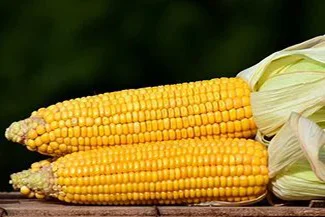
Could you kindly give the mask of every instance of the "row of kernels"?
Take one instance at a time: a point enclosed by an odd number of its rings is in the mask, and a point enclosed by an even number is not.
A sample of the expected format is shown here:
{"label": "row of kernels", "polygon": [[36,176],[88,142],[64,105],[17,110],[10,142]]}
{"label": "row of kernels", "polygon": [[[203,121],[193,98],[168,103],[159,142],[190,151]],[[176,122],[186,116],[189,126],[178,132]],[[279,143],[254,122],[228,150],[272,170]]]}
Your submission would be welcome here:
{"label": "row of kernels", "polygon": [[[220,83],[217,79],[213,79],[208,81],[202,81],[187,83],[172,85],[167,85],[154,87],[150,87],[138,89],[133,89],[113,92],[101,94],[95,96],[91,96],[79,98],[72,100],[67,100],[61,103],[57,103],[56,105],[47,107],[53,110],[57,107],[59,108],[66,107],[77,102],[78,104],[83,102],[85,103],[90,101],[96,103],[103,101],[112,101],[115,99],[122,99],[130,101],[132,98],[132,96],[137,96],[139,95],[150,99],[155,98],[162,98],[174,93],[175,97],[186,96],[194,93],[195,94],[224,91],[228,92],[235,89],[239,88],[243,88],[248,89],[247,84],[240,79],[234,79],[236,80],[229,79],[224,83]],[[235,94],[230,94],[228,95],[232,96]],[[135,101],[139,100],[136,97]]]}
{"label": "row of kernels", "polygon": [[[40,153],[45,155],[56,156],[61,156],[65,154],[79,151],[83,150],[83,151],[92,149],[95,147],[87,146],[81,146],[83,147],[74,146],[63,144],[58,144],[60,145],[56,148],[51,148],[54,147],[47,144],[41,144],[43,145],[33,148],[29,148],[32,146],[26,146],[31,150],[36,150]],[[55,144],[57,143],[53,143]],[[54,145],[56,146],[58,145]]]}
{"label": "row of kernels", "polygon": [[37,136],[57,130],[55,133],[60,133],[62,129],[64,134],[62,137],[70,136],[71,137],[73,133],[79,135],[81,126],[85,132],[85,127],[89,128],[86,130],[100,130],[101,135],[107,134],[114,133],[115,129],[121,133],[119,134],[126,133],[124,134],[143,131],[170,129],[174,129],[198,125],[203,125],[217,123],[222,123],[226,124],[229,123],[234,126],[229,128],[238,132],[238,131],[256,128],[256,126],[251,116],[251,111],[247,112],[243,109],[239,109],[237,110],[233,110],[221,112],[209,113],[200,115],[189,115],[188,117],[176,118],[165,118],[163,119],[150,121],[145,119],[145,117],[133,123],[126,123],[126,121],[121,119],[124,115],[107,118],[98,118],[94,119],[89,117],[84,118],[84,117],[75,118],[64,121],[63,120],[57,121],[53,121],[49,124],[44,125],[40,124],[34,129],[30,129],[27,134],[27,138],[32,139],[36,138]]}
{"label": "row of kernels", "polygon": [[[71,196],[70,194],[70,198],[64,197],[60,197],[62,201],[69,202],[77,204],[83,204],[106,205],[149,205],[156,204],[169,205],[182,204],[180,205],[189,204],[201,204],[199,203],[214,201],[213,203],[218,205],[218,201],[229,202],[239,202],[248,201],[250,204],[252,200],[256,200],[257,198],[256,196],[242,197],[210,197],[190,198],[168,199],[169,198],[173,198],[172,193],[175,198],[181,197],[184,193],[172,192],[174,193],[168,192],[161,192],[161,197],[167,199],[150,199],[146,200],[143,198],[156,198],[151,195],[149,196],[143,193],[134,193],[132,197],[131,193],[127,195],[124,194],[120,195],[107,195],[101,194],[93,196],[78,195],[78,194]],[[117,197],[122,199],[117,200],[113,200]],[[106,197],[110,197],[112,199],[103,199]],[[134,198],[133,201],[127,198]],[[88,198],[92,201],[87,201]]]}
{"label": "row of kernels", "polygon": [[[99,136],[95,137],[87,137],[85,138],[81,137],[75,138],[77,137],[56,138],[56,141],[51,142],[47,143],[43,143],[40,137],[38,137],[34,140],[29,139],[26,143],[27,147],[31,150],[37,150],[43,153],[52,154],[56,154],[71,153],[71,152],[88,150],[93,148],[97,148],[101,146],[113,145],[128,144],[135,144],[139,143],[161,141],[163,140],[168,141],[168,140],[173,141],[176,139],[197,138],[201,135],[204,136],[208,136],[205,130],[201,131],[195,131],[191,128],[188,129],[176,130],[150,132],[136,134],[122,135]],[[229,133],[223,134],[217,133],[221,138],[226,137],[228,138],[241,137],[249,138],[256,133],[256,130],[247,130],[242,132]],[[211,136],[214,135],[210,133]]]}
{"label": "row of kernels", "polygon": [[[199,118],[200,122],[207,123],[217,123],[244,119],[245,118],[252,118],[252,112],[250,106],[246,106],[246,107],[221,111],[209,111],[201,112],[198,110],[191,110],[192,107],[184,108],[186,107],[177,108],[173,109],[151,110],[142,111],[134,112],[130,112],[119,114],[114,115],[110,117],[103,117],[99,122],[99,119],[96,119],[98,123],[106,125],[111,123],[116,124],[122,124],[138,122],[155,121],[166,121],[174,119],[177,120],[181,120],[190,122],[195,120]],[[77,121],[81,120],[86,126],[86,121],[83,121],[84,117],[80,117],[75,120]]]}
{"label": "row of kernels", "polygon": [[[130,183],[109,185],[81,186],[66,186],[60,189],[67,194],[107,194],[128,193],[132,193],[136,192],[140,193],[149,192],[167,192],[183,190],[200,189],[223,188],[229,189],[233,190],[224,196],[250,196],[255,194],[257,189],[259,190],[264,187],[265,189],[266,185],[265,184],[259,185],[234,186],[226,184],[226,180],[220,180],[216,179],[218,183],[214,183],[210,184],[201,182],[199,179],[191,178],[193,179],[182,179],[178,184],[178,181],[173,181],[169,180],[152,183],[147,182],[143,183]],[[202,187],[205,185],[207,187]]]}
{"label": "row of kernels", "polygon": [[[44,126],[40,125],[35,129],[30,129],[27,135],[27,139],[35,139],[39,136],[43,136],[43,140],[48,140],[55,141],[48,138],[61,137],[80,137],[78,136],[87,137],[117,134],[117,135],[138,133],[143,132],[157,131],[158,130],[180,129],[192,127],[201,128],[208,128],[220,126],[221,130],[221,133],[230,133],[243,131],[257,128],[252,118],[244,118],[240,120],[230,120],[227,114],[225,121],[224,123],[220,115],[219,120],[209,121],[214,116],[204,115],[198,115],[180,118],[163,119],[159,120],[121,124],[112,124],[104,125],[94,124],[96,125],[85,124],[79,120],[79,126],[72,126],[68,127],[64,126],[56,126],[55,129],[50,129],[46,131]],[[216,114],[215,117],[219,117]]]}
{"label": "row of kernels", "polygon": [[[253,165],[262,164],[264,165],[267,153],[258,148],[256,149],[252,146],[241,148],[239,145],[235,146],[222,146],[210,144],[203,144],[196,146],[190,143],[184,143],[184,145],[180,145],[172,144],[168,145],[168,141],[159,144],[161,148],[153,148],[149,146],[141,146],[137,144],[135,148],[129,147],[130,148],[118,149],[116,145],[112,149],[104,148],[100,153],[92,152],[95,156],[89,155],[78,159],[89,159],[94,165],[102,162],[109,163],[116,162],[149,160],[149,163],[156,164],[150,160],[157,160],[157,162],[164,161],[169,162],[169,164],[174,164],[174,162],[179,166],[179,162],[191,161],[191,160],[200,162],[212,162],[218,164],[225,163],[231,165],[247,164],[252,163]],[[84,161],[80,161],[80,165],[84,165]],[[186,156],[188,155],[193,156],[193,159]]]}
{"label": "row of kernels", "polygon": [[[94,137],[87,137],[85,138],[81,137],[75,138],[77,137],[68,138],[70,137],[62,138],[58,138],[54,141],[49,143],[43,143],[39,137],[34,140],[27,140],[26,144],[29,149],[33,150],[37,149],[43,153],[48,149],[48,154],[55,153],[59,154],[61,153],[69,153],[73,151],[87,150],[101,146],[113,145],[128,144],[134,144],[139,143],[159,141],[166,140],[166,141],[170,140],[172,141],[176,139],[195,138],[195,136],[200,136],[200,131],[197,131],[195,135],[192,128],[187,129],[163,131],[140,133],[139,134],[121,135],[100,136]],[[249,138],[256,133],[256,130],[247,130],[247,131],[231,133],[223,134],[219,134],[221,138],[224,137],[232,138],[237,137],[242,137]],[[208,135],[203,132],[202,135]],[[60,150],[59,152],[56,150]]]}
{"label": "row of kernels", "polygon": [[147,201],[148,204],[150,201],[161,200],[161,204],[166,202],[163,200],[181,200],[178,202],[189,202],[188,198],[189,199],[197,200],[197,202],[202,201],[239,201],[253,199],[261,195],[266,191],[265,187],[255,186],[257,187],[241,188],[228,187],[222,188],[194,189],[179,190],[175,191],[157,192],[130,192],[111,194],[95,193],[81,194],[67,193],[62,196],[58,198],[67,202],[71,202],[75,200],[77,202],[118,202],[143,201]]}
{"label": "row of kernels", "polygon": [[[208,102],[193,104],[183,103],[180,101],[179,105],[171,105],[164,103],[159,106],[152,107],[150,102],[137,102],[125,104],[118,104],[112,105],[77,109],[73,109],[65,111],[56,112],[54,113],[49,111],[44,113],[43,117],[47,123],[75,118],[85,118],[89,117],[94,119],[102,117],[111,117],[111,122],[116,123],[121,115],[121,120],[127,123],[136,121],[153,120],[170,117],[184,117],[190,115],[202,114],[220,111],[220,112],[233,110],[231,116],[235,117],[235,110],[238,110],[236,115],[245,114],[244,116],[249,117],[251,116],[250,100],[247,96],[242,98],[234,99],[229,98],[224,101],[222,100],[218,101],[214,100]],[[129,107],[128,109],[118,109],[116,108],[123,105]],[[138,104],[143,106],[134,106]],[[154,100],[155,104],[158,102]],[[73,123],[69,124],[73,126]]]}
{"label": "row of kernels", "polygon": [[[91,197],[87,197],[93,199],[90,201],[86,201],[86,196],[84,195],[74,195],[72,200],[67,198],[61,197],[61,200],[64,201],[73,203],[77,204],[81,204],[106,205],[151,205],[156,204],[169,205],[173,205],[180,204],[178,205],[193,204],[199,204],[205,202],[214,201],[215,204],[218,204],[218,201],[228,202],[232,202],[249,201],[250,205],[252,200],[257,200],[256,196],[244,197],[208,197],[179,199],[163,199],[155,200],[153,199],[149,200],[145,200],[145,195],[138,193],[134,193],[134,197],[138,200],[130,200],[126,198],[131,198],[131,194],[127,197],[124,195],[118,195],[119,198],[123,196],[125,200],[121,200],[117,201],[113,200],[115,197],[115,195],[110,195],[112,200],[107,201],[103,201],[104,197],[108,197],[108,196],[101,194],[97,196]],[[168,193],[161,193],[164,198],[172,198],[171,193],[167,192]],[[175,195],[184,195],[181,193],[174,192],[175,197],[179,197]]]}
{"label": "row of kernels", "polygon": [[255,124],[252,119],[244,119],[240,121],[230,121],[226,123],[204,125],[184,128],[184,127],[180,121],[178,126],[174,127],[171,129],[164,129],[164,127],[171,127],[164,124],[160,126],[155,122],[147,122],[123,125],[111,125],[107,126],[77,127],[69,128],[63,127],[62,129],[58,128],[55,130],[48,133],[45,133],[39,136],[29,133],[25,144],[30,144],[34,142],[36,147],[42,144],[46,144],[55,141],[61,143],[60,138],[68,140],[75,140],[75,143],[80,143],[77,139],[94,139],[95,144],[99,143],[104,144],[120,144],[115,142],[117,136],[121,136],[120,141],[122,140],[123,144],[128,144],[144,141],[153,141],[172,140],[178,138],[190,138],[203,136],[224,134],[231,133],[242,133],[251,129],[255,130]]}
{"label": "row of kernels", "polygon": [[[161,178],[165,177],[166,179],[174,177],[188,177],[211,176],[223,176],[234,175],[238,176],[245,175],[256,175],[261,174],[266,175],[267,171],[267,167],[264,165],[246,165],[226,166],[218,165],[210,166],[206,165],[200,166],[187,166],[191,164],[178,168],[172,168],[170,169],[163,165],[159,166],[158,164],[154,165],[142,164],[137,165],[132,163],[126,164],[126,167],[122,167],[125,165],[118,163],[113,163],[109,165],[91,166],[85,166],[64,168],[58,167],[57,171],[56,173],[58,177],[70,177],[69,174],[80,176],[112,174],[112,177],[129,177],[130,180],[132,180],[138,176],[145,177],[155,177],[156,175]],[[143,171],[144,168],[148,170],[151,169],[156,171]],[[115,174],[119,172],[124,172],[127,174]]]}
{"label": "row of kernels", "polygon": [[[101,150],[101,152],[95,151],[88,153],[84,153],[82,158],[87,159],[89,158],[97,161],[108,158],[111,160],[116,159],[116,161],[124,161],[125,159],[136,160],[152,159],[162,160],[156,158],[173,157],[186,158],[187,154],[200,159],[209,159],[209,155],[216,159],[227,158],[231,164],[235,161],[238,165],[242,162],[248,163],[246,159],[250,159],[252,157],[259,157],[263,156],[266,157],[265,148],[261,147],[255,142],[251,140],[245,140],[245,145],[241,141],[243,140],[231,139],[220,139],[221,141],[217,142],[213,140],[204,139],[198,140],[194,139],[192,140],[183,140],[179,142],[169,141],[160,142],[157,144],[148,143],[142,144],[138,144],[135,146],[115,146],[107,148]],[[175,160],[173,158],[169,161]],[[218,160],[217,163],[221,163]]]}
{"label": "row of kernels", "polygon": [[[112,93],[108,93],[114,97],[114,98],[110,100],[104,100],[104,98],[99,95],[90,97],[85,97],[78,99],[74,99],[65,101],[48,107],[48,109],[42,108],[32,115],[38,115],[42,116],[46,115],[49,111],[56,112],[62,111],[68,112],[72,109],[77,109],[81,108],[88,109],[92,112],[91,109],[105,104],[108,105],[122,105],[129,104],[140,102],[142,101],[144,103],[139,103],[140,106],[134,106],[140,108],[138,109],[149,107],[156,107],[160,108],[168,106],[178,106],[182,105],[178,99],[182,98],[184,99],[180,101],[189,101],[190,105],[192,103],[203,103],[209,101],[228,100],[230,103],[231,98],[238,98],[250,96],[250,92],[248,88],[240,88],[225,90],[221,90],[219,92],[218,88],[212,88],[211,92],[204,92],[200,93],[191,88],[190,89],[184,90],[184,94],[178,94],[177,91],[167,90],[165,97],[161,92],[156,93],[152,90],[153,94],[144,94],[137,97],[131,96],[127,93],[123,92],[117,95]],[[168,98],[172,101],[167,100],[167,104],[162,106],[162,99],[165,99]],[[121,108],[116,108],[122,112],[128,110]],[[185,105],[189,103],[184,103]]]}

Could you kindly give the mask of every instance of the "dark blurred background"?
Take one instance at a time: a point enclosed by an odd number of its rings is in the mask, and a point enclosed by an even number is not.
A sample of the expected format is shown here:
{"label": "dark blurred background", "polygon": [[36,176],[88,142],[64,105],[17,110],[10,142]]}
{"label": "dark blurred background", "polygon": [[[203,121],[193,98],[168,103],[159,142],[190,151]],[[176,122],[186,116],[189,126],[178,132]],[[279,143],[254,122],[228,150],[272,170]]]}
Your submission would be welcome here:
{"label": "dark blurred background", "polygon": [[298,0],[227,0],[213,1],[157,0],[137,1],[97,0],[41,1],[32,0],[28,1],[0,1],[0,83],[1,87],[0,128],[1,135],[0,158],[0,191],[10,191],[9,174],[27,168],[31,163],[44,157],[34,152],[30,152],[21,145],[8,142],[4,137],[5,128],[12,122],[25,118],[34,110],[66,99],[99,93],[124,89],[208,79],[223,76],[234,76],[240,71],[256,63],[268,55],[276,51],[319,35],[324,35],[325,1],[317,0],[302,1]]}

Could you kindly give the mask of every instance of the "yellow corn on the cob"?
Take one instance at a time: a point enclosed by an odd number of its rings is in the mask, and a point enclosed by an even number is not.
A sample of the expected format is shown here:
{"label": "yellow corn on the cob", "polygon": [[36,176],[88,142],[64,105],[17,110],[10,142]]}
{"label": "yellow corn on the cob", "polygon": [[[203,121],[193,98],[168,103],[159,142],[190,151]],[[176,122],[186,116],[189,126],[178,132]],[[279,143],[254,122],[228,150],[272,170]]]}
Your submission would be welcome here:
{"label": "yellow corn on the cob", "polygon": [[253,120],[250,102],[250,90],[245,81],[240,78],[223,78],[172,85],[127,90],[74,99],[46,107],[32,113],[31,117],[21,121],[13,123],[6,131],[6,137],[10,140],[24,144],[28,149],[37,151],[43,154],[58,156],[81,150],[87,150],[103,146],[173,140],[199,137],[213,135],[218,135],[226,137],[249,138],[256,134],[256,126]]}
{"label": "yellow corn on the cob", "polygon": [[117,204],[121,205],[134,204],[188,204],[212,201],[219,201],[238,202],[253,201],[265,194],[268,181],[267,156],[266,148],[256,141],[236,138],[223,138],[219,139],[209,138],[180,140],[120,146],[112,146],[92,150],[77,152],[61,157],[49,164],[45,164],[38,170],[27,170],[11,175],[11,182],[15,188],[20,189],[22,193],[27,195],[34,194],[39,198],[46,196],[52,196],[62,201],[81,204]]}

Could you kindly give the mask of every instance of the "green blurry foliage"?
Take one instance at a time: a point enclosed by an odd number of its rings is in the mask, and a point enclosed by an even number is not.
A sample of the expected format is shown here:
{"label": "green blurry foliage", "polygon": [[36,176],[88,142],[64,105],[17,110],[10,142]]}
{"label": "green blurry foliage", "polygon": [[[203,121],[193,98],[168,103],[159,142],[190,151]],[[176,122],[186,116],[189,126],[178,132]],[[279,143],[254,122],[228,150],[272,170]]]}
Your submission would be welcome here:
{"label": "green blurry foliage", "polygon": [[29,1],[0,1],[0,80],[1,84],[0,133],[2,131],[0,153],[0,191],[12,189],[8,184],[9,174],[27,168],[29,164],[44,157],[36,153],[27,151],[23,146],[6,141],[3,135],[6,128],[11,122],[27,117],[34,110],[66,99],[110,91],[132,88],[207,79],[224,76],[234,76],[241,70],[253,65],[267,55],[285,47],[324,33],[323,28],[325,1],[262,0],[258,1],[248,0],[193,1],[177,0],[172,1],[162,0],[130,1],[106,0],[87,1],[75,0],[65,1],[61,0],[53,1],[48,0],[40,1],[33,0]]}

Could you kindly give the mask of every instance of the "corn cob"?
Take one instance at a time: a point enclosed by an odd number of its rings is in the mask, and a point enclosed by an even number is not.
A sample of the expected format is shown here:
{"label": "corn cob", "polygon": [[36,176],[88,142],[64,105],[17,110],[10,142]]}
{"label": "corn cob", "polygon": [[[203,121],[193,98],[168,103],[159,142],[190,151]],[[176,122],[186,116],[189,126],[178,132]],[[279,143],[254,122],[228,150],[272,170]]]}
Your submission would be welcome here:
{"label": "corn cob", "polygon": [[253,120],[250,103],[250,90],[245,81],[239,78],[222,78],[203,81],[120,91],[102,94],[65,101],[33,112],[29,118],[12,124],[6,131],[5,136],[10,140],[24,144],[30,150],[37,151],[43,154],[54,156],[61,156],[65,154],[81,150],[87,150],[104,146],[184,139],[213,135],[228,137],[249,138],[256,134],[256,126]]}
{"label": "corn cob", "polygon": [[37,170],[27,170],[11,175],[11,183],[15,189],[20,189],[24,195],[37,194],[39,198],[50,196],[69,203],[86,204],[113,204],[117,205],[140,204],[190,204],[211,201],[219,201],[238,202],[253,201],[265,194],[268,181],[267,156],[266,148],[261,144],[252,140],[233,138],[222,138],[218,139],[210,137],[211,138],[190,139],[175,141],[168,141],[119,146],[112,146],[91,150],[72,153],[59,158]]}

